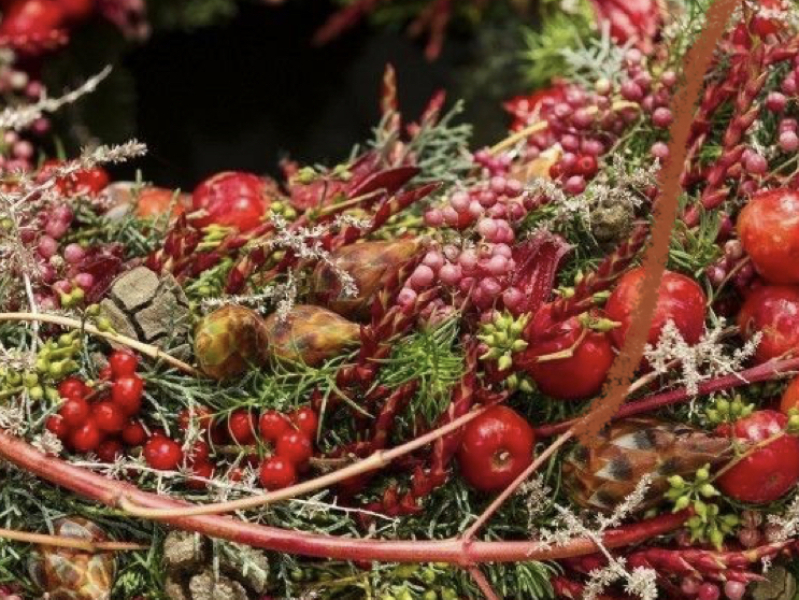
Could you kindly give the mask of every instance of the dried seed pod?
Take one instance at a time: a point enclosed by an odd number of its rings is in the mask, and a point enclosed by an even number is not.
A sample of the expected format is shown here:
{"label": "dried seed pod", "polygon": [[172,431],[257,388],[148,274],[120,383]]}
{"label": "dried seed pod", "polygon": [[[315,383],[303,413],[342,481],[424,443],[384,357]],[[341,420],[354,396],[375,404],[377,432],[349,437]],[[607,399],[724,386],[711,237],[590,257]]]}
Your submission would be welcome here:
{"label": "dried seed pod", "polygon": [[[113,554],[108,552],[92,553],[80,550],[48,546],[40,546],[31,554],[29,566],[31,578],[42,590],[50,600],[109,600],[115,577],[115,562]],[[70,517],[57,520],[54,524],[54,535],[98,542],[109,541],[103,530],[93,522],[81,517]]]}
{"label": "dried seed pod", "polygon": [[[369,317],[372,302],[376,294],[384,287],[393,271],[401,267],[415,255],[421,246],[417,239],[389,241],[373,241],[344,246],[332,253],[330,262],[320,263],[314,271],[311,290],[313,301],[347,318],[361,320]],[[340,276],[342,272],[351,276],[357,290],[354,296],[347,295],[345,285]]]}
{"label": "dried seed pod", "polygon": [[360,336],[360,327],[335,313],[317,306],[297,305],[286,315],[272,314],[266,321],[266,326],[270,352],[274,357],[289,361],[315,366],[344,352],[347,348],[357,344]]}
{"label": "dried seed pod", "polygon": [[203,318],[197,326],[195,332],[195,353],[200,367],[205,374],[217,379],[223,379],[242,374],[251,367],[263,364],[267,358],[267,330],[263,319],[252,310],[236,305],[226,305]]}
{"label": "dried seed pod", "polygon": [[593,449],[578,445],[565,460],[563,466],[564,481],[573,500],[582,507],[603,511],[610,511],[635,489],[636,485],[643,476],[650,474],[653,478],[644,501],[637,510],[644,510],[658,504],[669,487],[667,478],[675,474],[691,477],[696,470],[706,464],[716,465],[725,461],[731,456],[732,450],[728,440],[682,424],[667,422],[651,418],[627,418],[612,424],[603,432],[601,442]]}

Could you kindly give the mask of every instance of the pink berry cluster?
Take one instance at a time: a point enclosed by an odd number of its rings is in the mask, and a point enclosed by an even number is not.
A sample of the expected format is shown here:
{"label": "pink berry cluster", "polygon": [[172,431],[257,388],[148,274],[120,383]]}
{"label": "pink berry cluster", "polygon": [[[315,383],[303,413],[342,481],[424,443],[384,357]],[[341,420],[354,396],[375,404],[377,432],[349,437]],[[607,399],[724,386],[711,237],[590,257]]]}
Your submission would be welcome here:
{"label": "pink berry cluster", "polygon": [[[700,600],[719,600],[722,596],[722,590],[719,585],[709,582],[703,582],[699,579],[691,576],[686,576],[682,581],[680,588],[685,597]],[[746,584],[735,581],[728,581],[723,584],[724,597],[730,600],[741,600],[744,596],[746,592]]]}
{"label": "pink berry cluster", "polygon": [[[11,173],[17,171],[28,171],[33,169],[34,165],[36,149],[35,140],[48,133],[50,129],[50,122],[45,116],[34,121],[25,135],[11,129],[5,132],[0,140],[0,173]],[[13,63],[0,63],[0,93],[4,98],[4,104],[11,106],[21,103],[35,102],[40,99],[44,91],[43,85],[24,71],[16,69]]]}

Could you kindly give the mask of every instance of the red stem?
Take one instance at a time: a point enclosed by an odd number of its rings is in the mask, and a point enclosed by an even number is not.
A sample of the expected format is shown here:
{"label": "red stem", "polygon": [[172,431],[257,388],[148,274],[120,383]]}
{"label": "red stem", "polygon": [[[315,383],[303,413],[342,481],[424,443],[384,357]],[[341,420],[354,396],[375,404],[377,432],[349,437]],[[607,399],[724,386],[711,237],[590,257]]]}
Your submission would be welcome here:
{"label": "red stem", "polygon": [[[799,370],[799,357],[790,359],[771,361],[740,372],[716,378],[698,385],[697,393],[693,394],[688,392],[687,388],[680,388],[661,393],[636,401],[625,404],[614,416],[614,420],[650,412],[669,406],[683,402],[691,398],[771,379],[778,375]],[[546,425],[535,429],[536,436],[549,437],[562,433],[580,419],[573,419],[568,421]]]}
{"label": "red stem", "polygon": [[[599,549],[591,539],[580,538],[558,547],[546,548],[533,541],[474,542],[465,545],[456,539],[438,541],[357,539],[322,535],[253,524],[229,517],[209,516],[166,518],[165,523],[174,527],[273,551],[338,560],[398,562],[445,562],[467,567],[484,562],[511,562],[535,560],[553,560],[593,553]],[[145,492],[128,483],[111,480],[42,453],[24,441],[0,430],[0,457],[21,469],[88,499],[116,508],[121,497],[126,497],[140,506],[154,508],[176,508],[188,505],[165,496]],[[642,542],[680,528],[689,515],[684,512],[660,516],[606,532],[603,544],[610,549]]]}

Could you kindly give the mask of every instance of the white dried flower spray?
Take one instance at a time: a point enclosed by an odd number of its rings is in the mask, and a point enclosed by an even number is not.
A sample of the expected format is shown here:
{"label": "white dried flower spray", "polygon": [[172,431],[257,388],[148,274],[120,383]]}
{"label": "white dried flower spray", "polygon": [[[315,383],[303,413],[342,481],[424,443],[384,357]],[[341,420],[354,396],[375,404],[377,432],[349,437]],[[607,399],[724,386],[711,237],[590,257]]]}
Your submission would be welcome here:
{"label": "white dried flower spray", "polygon": [[680,365],[681,375],[675,383],[686,387],[690,394],[697,394],[699,384],[714,377],[736,373],[742,369],[746,361],[753,356],[762,337],[760,331],[756,334],[741,347],[736,349],[730,353],[722,341],[736,330],[726,328],[723,318],[711,329],[705,331],[699,341],[694,345],[688,344],[673,321],[669,320],[664,326],[656,346],[647,345],[643,354],[656,373],[666,375],[674,372],[675,362]]}

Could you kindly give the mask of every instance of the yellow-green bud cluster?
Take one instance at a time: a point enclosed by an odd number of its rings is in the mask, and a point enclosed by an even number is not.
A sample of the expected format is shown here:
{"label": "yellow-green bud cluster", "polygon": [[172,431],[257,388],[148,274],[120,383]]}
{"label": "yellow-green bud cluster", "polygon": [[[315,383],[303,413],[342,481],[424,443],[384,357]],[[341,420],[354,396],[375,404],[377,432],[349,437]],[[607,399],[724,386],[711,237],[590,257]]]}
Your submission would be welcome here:
{"label": "yellow-green bud cluster", "polygon": [[694,481],[689,482],[679,475],[674,475],[668,479],[670,488],[664,496],[674,504],[673,513],[692,507],[694,513],[686,523],[692,541],[708,542],[720,549],[725,536],[730,534],[740,522],[739,518],[733,514],[721,515],[719,505],[709,500],[720,496],[720,493],[711,482],[709,464],[696,471]]}
{"label": "yellow-green bud cluster", "polygon": [[712,406],[705,411],[706,418],[709,424],[714,426],[723,423],[732,423],[751,414],[755,408],[753,404],[745,403],[740,395],[735,395],[732,401],[722,397],[715,400]]}
{"label": "yellow-green bud cluster", "polygon": [[481,356],[481,360],[497,360],[499,371],[509,370],[513,363],[512,354],[526,350],[528,344],[522,337],[523,332],[529,320],[529,315],[525,314],[515,319],[511,314],[505,312],[496,316],[493,321],[483,324],[477,337],[482,342],[488,346],[488,351]]}
{"label": "yellow-green bud cluster", "polygon": [[270,211],[272,214],[281,216],[290,221],[296,219],[297,213],[295,209],[289,204],[285,202],[279,201],[273,201],[270,205]]}
{"label": "yellow-green bud cluster", "polygon": [[199,250],[211,250],[215,248],[236,229],[216,224],[211,224],[203,228],[203,238],[198,247]]}
{"label": "yellow-green bud cluster", "polygon": [[786,432],[791,435],[799,435],[799,409],[793,408],[788,411],[788,421],[786,427]]}
{"label": "yellow-green bud cluster", "polygon": [[59,298],[61,306],[66,309],[73,308],[82,304],[85,299],[85,291],[76,285],[72,287],[70,292],[62,293],[64,292],[59,292]]}

